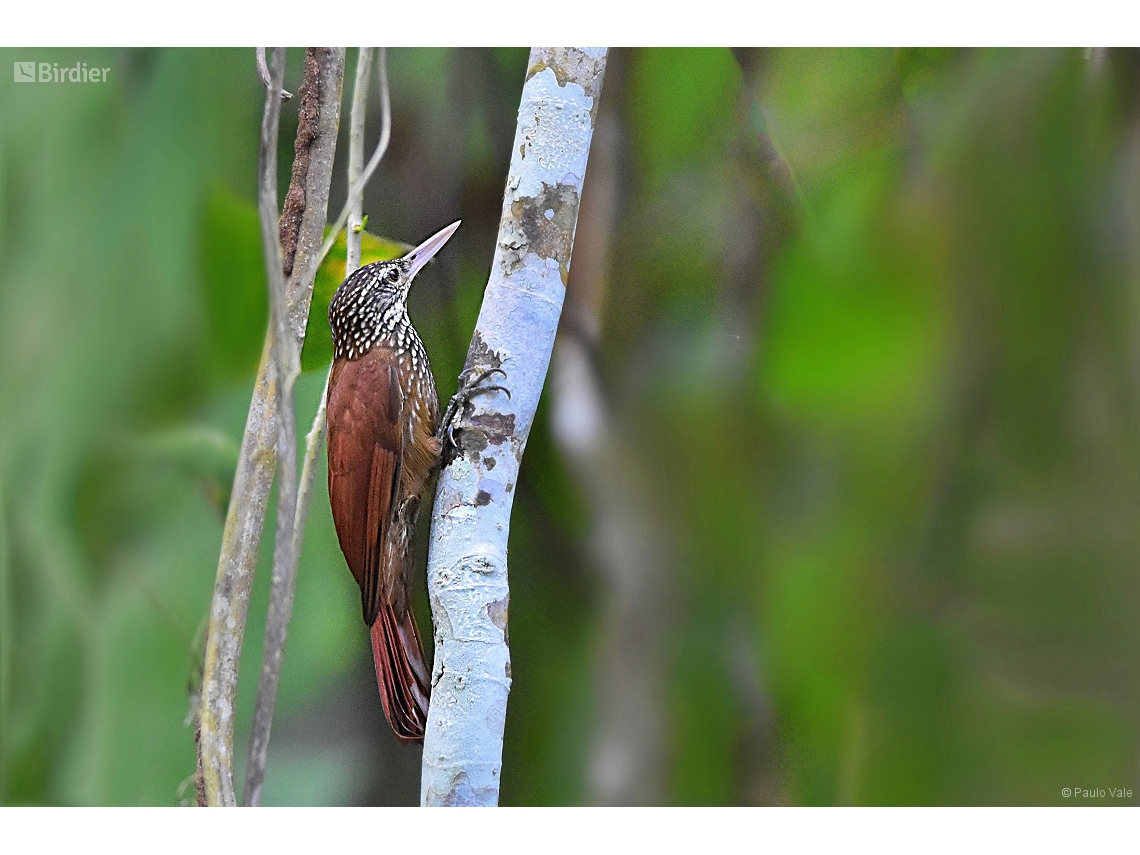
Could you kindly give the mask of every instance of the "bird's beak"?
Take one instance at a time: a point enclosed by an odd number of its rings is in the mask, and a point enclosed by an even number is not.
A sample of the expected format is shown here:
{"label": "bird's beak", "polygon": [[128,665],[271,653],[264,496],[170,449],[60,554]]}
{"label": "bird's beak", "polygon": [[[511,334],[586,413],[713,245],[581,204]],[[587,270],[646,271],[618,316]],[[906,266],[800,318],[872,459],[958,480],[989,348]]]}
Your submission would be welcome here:
{"label": "bird's beak", "polygon": [[462,221],[457,221],[430,237],[404,257],[409,263],[406,274],[409,282],[446,243],[458,228]]}

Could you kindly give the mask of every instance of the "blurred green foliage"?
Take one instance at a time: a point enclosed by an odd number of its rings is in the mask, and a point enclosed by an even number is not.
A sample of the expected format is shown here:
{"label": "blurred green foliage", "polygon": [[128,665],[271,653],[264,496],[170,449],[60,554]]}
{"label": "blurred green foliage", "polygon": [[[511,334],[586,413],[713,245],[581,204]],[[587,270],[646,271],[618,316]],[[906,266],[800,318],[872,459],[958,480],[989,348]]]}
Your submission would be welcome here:
{"label": "blurred green foliage", "polygon": [[[1140,787],[1140,374],[1140,62],[1136,51],[948,50],[649,50],[613,51],[603,96],[618,118],[617,210],[597,364],[614,416],[651,484],[671,556],[665,690],[667,802],[681,804],[1063,804],[1062,786]],[[112,67],[107,85],[0,85],[0,803],[171,804],[193,799],[194,746],[187,720],[232,474],[267,317],[253,196],[261,93],[250,50],[0,51],[0,68],[25,59]],[[392,50],[393,146],[365,198],[371,231],[414,243],[461,215],[464,227],[411,293],[411,311],[432,359],[442,398],[454,389],[490,264],[527,51]],[[545,403],[530,438],[511,531],[513,681],[504,755],[503,803],[554,804],[591,801],[587,759],[598,717],[593,690],[604,584],[592,565],[585,500],[551,440]],[[415,802],[418,751],[397,746],[380,719],[356,589],[339,553],[324,491],[317,490],[306,536],[265,790],[267,804]],[[317,282],[296,407],[302,431],[309,425],[330,354],[324,315],[343,266],[343,239]],[[236,745],[243,756],[260,656],[271,549],[263,547],[244,650]],[[280,162],[288,175],[296,104],[283,108]],[[369,261],[399,253],[399,243],[369,239]],[[344,202],[339,169],[329,210]],[[286,87],[300,75],[291,51]]]}
{"label": "blurred green foliage", "polygon": [[256,205],[240,200],[222,185],[212,188],[207,198],[201,240],[201,273],[210,337],[208,349],[215,362],[214,371],[220,378],[231,380],[244,377],[257,368],[263,347],[249,331],[267,325],[268,311],[264,256],[260,243],[260,229]]}

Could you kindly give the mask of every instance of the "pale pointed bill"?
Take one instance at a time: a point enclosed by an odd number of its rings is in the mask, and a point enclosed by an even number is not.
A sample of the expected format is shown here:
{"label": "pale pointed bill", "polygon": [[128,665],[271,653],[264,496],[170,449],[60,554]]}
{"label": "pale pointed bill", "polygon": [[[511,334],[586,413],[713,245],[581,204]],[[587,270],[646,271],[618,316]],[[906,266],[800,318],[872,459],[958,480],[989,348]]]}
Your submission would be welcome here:
{"label": "pale pointed bill", "polygon": [[410,263],[406,273],[408,280],[412,279],[443,246],[460,226],[461,221],[455,221],[424,241],[420,245],[403,257]]}

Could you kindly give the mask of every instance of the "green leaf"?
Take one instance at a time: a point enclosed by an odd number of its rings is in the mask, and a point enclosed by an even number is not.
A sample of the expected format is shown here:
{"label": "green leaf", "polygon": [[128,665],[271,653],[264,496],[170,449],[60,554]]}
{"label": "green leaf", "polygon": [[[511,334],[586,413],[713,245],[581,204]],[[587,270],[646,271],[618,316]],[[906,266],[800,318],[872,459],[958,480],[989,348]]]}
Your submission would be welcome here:
{"label": "green leaf", "polygon": [[[331,362],[333,352],[331,334],[327,320],[329,304],[336,290],[345,278],[346,256],[346,234],[342,231],[318,271],[316,276],[302,355],[302,371],[310,371],[324,366]],[[361,266],[398,257],[412,248],[408,245],[362,232]]]}

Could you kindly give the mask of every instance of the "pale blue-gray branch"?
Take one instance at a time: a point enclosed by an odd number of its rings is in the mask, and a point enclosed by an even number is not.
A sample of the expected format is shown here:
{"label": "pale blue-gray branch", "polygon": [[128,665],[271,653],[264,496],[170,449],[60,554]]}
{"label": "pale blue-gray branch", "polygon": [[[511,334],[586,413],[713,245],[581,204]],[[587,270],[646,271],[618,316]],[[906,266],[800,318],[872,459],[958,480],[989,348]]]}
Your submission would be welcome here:
{"label": "pale blue-gray branch", "polygon": [[511,512],[519,468],[546,375],[563,302],[580,199],[606,59],[605,48],[534,48],[531,52],[520,107],[495,256],[466,364],[473,371],[500,368],[506,376],[489,381],[509,388],[510,396],[497,390],[474,396],[455,424],[458,454],[441,473],[434,507],[428,565],[428,582],[435,632],[433,687],[424,747],[421,801],[423,805],[494,805],[498,803],[506,706],[511,682],[507,627],[508,600],[507,549]]}

